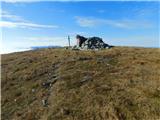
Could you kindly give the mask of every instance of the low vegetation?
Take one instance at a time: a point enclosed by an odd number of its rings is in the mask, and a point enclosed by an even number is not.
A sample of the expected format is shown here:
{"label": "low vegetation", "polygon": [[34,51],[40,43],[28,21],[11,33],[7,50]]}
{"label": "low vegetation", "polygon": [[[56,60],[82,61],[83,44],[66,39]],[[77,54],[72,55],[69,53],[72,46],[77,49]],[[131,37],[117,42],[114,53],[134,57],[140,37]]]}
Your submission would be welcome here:
{"label": "low vegetation", "polygon": [[2,77],[1,84],[2,98],[1,102],[2,110],[2,120],[156,120],[160,119],[160,49],[144,48],[116,47],[115,48],[97,51],[76,51],[61,49],[46,49],[2,55]]}

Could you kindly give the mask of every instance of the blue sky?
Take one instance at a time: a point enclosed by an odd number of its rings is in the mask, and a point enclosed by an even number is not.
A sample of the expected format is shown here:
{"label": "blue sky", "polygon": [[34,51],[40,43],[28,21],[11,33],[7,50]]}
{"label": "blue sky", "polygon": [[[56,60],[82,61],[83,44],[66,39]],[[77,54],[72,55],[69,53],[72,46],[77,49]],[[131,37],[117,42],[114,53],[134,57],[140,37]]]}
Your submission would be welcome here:
{"label": "blue sky", "polygon": [[131,46],[154,47],[159,47],[159,25],[158,21],[159,15],[159,2],[149,2],[143,1],[139,2],[133,1],[127,2],[109,1],[111,2],[103,1],[100,2],[96,1],[84,1],[68,2],[42,1],[36,2],[31,0],[27,1],[19,2],[15,0],[2,0],[1,5],[1,18],[0,25],[2,33],[2,42],[1,53],[6,53],[24,50],[28,50],[31,46],[41,46],[58,45],[63,46],[67,45],[67,35],[71,35],[71,44],[74,45],[76,44],[75,37],[76,34],[80,34],[87,37],[92,36],[98,36],[102,38],[105,42],[113,45],[124,46]]}

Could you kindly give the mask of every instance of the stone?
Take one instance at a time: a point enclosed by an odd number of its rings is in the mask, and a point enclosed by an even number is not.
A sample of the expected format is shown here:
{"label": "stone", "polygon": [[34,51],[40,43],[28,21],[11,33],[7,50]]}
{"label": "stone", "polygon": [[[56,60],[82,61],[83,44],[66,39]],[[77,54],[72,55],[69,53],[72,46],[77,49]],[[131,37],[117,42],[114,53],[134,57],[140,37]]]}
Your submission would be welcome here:
{"label": "stone", "polygon": [[56,77],[52,79],[53,80],[47,81],[42,83],[42,86],[45,88],[51,88],[51,86],[57,82],[58,78]]}
{"label": "stone", "polygon": [[47,88],[51,86],[51,84],[50,86],[51,82],[43,82],[42,85],[43,87]]}
{"label": "stone", "polygon": [[[77,44],[79,45],[73,47],[72,49],[75,50],[79,49],[80,50],[89,50],[89,49],[93,50],[97,50],[101,49],[110,48],[114,46],[111,46],[103,42],[102,38],[96,37],[92,37],[86,38],[82,36],[81,36],[77,39],[82,42],[79,44],[81,45]],[[81,38],[85,38],[85,40],[81,40]]]}
{"label": "stone", "polygon": [[90,81],[94,80],[92,78],[92,76],[85,76],[80,82],[81,84],[85,83],[89,81]]}
{"label": "stone", "polygon": [[61,111],[62,114],[65,115],[69,115],[70,114],[70,110],[66,108],[62,108]]}
{"label": "stone", "polygon": [[89,57],[79,57],[78,60],[83,61],[87,60],[91,60],[93,58]]}
{"label": "stone", "polygon": [[47,104],[47,99],[43,99],[42,101],[42,105],[45,107],[47,107],[48,103]]}
{"label": "stone", "polygon": [[32,93],[35,93],[35,89],[32,89]]}

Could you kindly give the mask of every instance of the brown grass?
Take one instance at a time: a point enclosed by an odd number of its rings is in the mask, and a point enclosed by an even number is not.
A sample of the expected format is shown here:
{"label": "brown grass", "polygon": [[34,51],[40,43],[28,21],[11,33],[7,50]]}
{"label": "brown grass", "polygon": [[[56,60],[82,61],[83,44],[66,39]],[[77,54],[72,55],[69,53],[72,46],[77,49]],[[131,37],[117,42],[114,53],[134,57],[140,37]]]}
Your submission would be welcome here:
{"label": "brown grass", "polygon": [[[97,51],[74,51],[62,49],[44,49],[40,50],[2,55],[2,82],[1,80],[2,88],[2,120],[39,120],[37,119],[46,120],[156,120],[160,119],[160,49],[117,47],[112,49]],[[43,88],[42,83],[50,80],[55,81],[50,88]],[[47,99],[48,105],[49,106],[45,107],[42,104],[42,99]]]}

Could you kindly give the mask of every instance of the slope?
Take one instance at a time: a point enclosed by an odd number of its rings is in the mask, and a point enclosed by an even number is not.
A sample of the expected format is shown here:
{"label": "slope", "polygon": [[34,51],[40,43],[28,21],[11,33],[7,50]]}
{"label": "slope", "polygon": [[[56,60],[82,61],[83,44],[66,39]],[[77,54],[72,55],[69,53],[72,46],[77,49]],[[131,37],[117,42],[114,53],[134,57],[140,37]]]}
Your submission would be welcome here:
{"label": "slope", "polygon": [[160,58],[159,49],[145,48],[119,47],[114,47],[116,48],[98,51],[74,51],[62,49],[45,49],[2,55],[2,77],[1,84],[2,98],[1,102],[2,110],[2,120],[39,120],[37,119],[46,120],[119,120],[143,120],[160,119]]}

